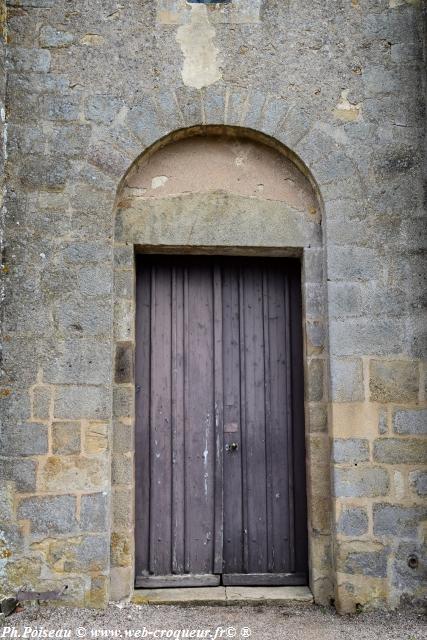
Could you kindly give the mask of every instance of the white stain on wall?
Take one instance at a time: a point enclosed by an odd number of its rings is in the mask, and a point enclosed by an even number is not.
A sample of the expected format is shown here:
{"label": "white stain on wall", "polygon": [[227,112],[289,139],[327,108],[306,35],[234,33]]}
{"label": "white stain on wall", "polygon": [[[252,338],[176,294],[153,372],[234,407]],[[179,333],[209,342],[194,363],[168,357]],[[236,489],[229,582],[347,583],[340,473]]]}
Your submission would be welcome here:
{"label": "white stain on wall", "polygon": [[222,76],[217,59],[219,51],[215,46],[214,41],[216,33],[215,29],[210,23],[206,6],[202,4],[193,4],[191,7],[191,15],[189,24],[183,25],[178,28],[176,38],[181,48],[184,58],[182,73],[183,83],[188,86],[199,89],[210,85],[220,80]]}

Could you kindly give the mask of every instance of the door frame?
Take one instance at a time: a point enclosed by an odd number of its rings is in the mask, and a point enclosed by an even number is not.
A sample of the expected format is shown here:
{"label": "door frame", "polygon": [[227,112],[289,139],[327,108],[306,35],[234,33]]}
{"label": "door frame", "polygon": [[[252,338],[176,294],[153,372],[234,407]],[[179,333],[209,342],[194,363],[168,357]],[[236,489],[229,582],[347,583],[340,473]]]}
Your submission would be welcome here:
{"label": "door frame", "polygon": [[[306,477],[309,585],[315,597],[323,599],[323,590],[330,590],[330,470],[326,383],[327,352],[322,340],[324,323],[323,312],[323,251],[321,246],[296,249],[240,246],[207,248],[203,246],[185,246],[139,245],[127,243],[118,243],[115,248],[118,255],[115,264],[115,282],[122,282],[125,275],[132,291],[124,301],[117,297],[115,303],[116,328],[115,333],[115,381],[113,399],[113,414],[115,418],[115,430],[119,424],[129,430],[133,441],[135,431],[135,419],[134,400],[135,390],[133,373],[135,352],[135,254],[184,254],[283,257],[299,258],[301,265],[302,318],[304,373],[304,405],[306,452]],[[114,472],[115,464],[120,465],[121,449],[113,447],[112,455],[113,473],[113,528],[112,539],[112,579],[118,579],[127,584],[130,594],[135,587],[135,512],[134,508],[135,496],[134,442],[126,455],[128,467],[126,481],[115,481]],[[127,500],[130,506],[126,513],[125,521],[121,516],[123,500]],[[120,521],[114,522],[114,513],[120,514]]]}

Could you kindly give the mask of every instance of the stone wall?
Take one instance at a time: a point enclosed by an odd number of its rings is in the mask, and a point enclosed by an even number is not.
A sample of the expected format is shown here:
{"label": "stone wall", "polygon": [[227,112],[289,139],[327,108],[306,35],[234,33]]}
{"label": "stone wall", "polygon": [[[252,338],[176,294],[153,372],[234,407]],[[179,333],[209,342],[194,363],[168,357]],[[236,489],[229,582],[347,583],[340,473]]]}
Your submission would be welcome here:
{"label": "stone wall", "polygon": [[132,584],[132,461],[133,385],[129,379],[114,380],[114,345],[119,342],[118,361],[130,357],[133,251],[131,244],[114,244],[115,195],[130,167],[147,147],[176,130],[206,124],[237,126],[267,134],[291,150],[314,177],[323,202],[324,263],[319,262],[319,251],[307,256],[322,277],[305,283],[305,311],[311,310],[305,338],[314,363],[306,369],[309,477],[324,508],[312,529],[311,584],[319,603],[334,599],[340,611],[352,611],[359,606],[397,606],[403,598],[419,598],[425,573],[426,492],[425,345],[424,210],[423,191],[425,83],[423,48],[423,4],[414,0],[315,0],[307,4],[291,0],[235,0],[229,5],[188,5],[184,0],[68,2],[64,0],[8,0],[7,155],[6,233],[3,270],[3,354],[1,455],[1,587],[8,592],[22,586],[45,588],[69,584],[69,603],[101,607],[111,598],[126,596]]}

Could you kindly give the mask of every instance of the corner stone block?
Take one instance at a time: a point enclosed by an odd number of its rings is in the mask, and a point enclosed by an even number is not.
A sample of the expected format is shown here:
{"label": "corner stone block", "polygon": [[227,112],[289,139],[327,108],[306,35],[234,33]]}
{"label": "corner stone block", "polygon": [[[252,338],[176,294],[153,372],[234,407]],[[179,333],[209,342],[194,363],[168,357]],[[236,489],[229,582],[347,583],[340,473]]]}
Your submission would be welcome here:
{"label": "corner stone block", "polygon": [[320,359],[314,359],[310,361],[308,368],[307,393],[307,400],[318,402],[323,400],[324,392],[324,361]]}
{"label": "corner stone block", "polygon": [[21,456],[47,454],[48,450],[48,426],[38,424],[21,424],[3,428],[0,437],[0,450],[3,456],[9,457],[12,456]]}
{"label": "corner stone block", "polygon": [[373,497],[384,496],[388,494],[390,485],[389,476],[386,470],[380,467],[361,467],[357,468],[338,468],[334,469],[334,493],[336,497]]}
{"label": "corner stone block", "polygon": [[375,441],[374,446],[374,460],[378,462],[389,464],[416,464],[425,462],[427,459],[427,439],[381,438]]}
{"label": "corner stone block", "polygon": [[84,451],[89,454],[93,454],[102,453],[108,450],[109,445],[108,436],[108,423],[89,422],[84,428]]}
{"label": "corner stone block", "polygon": [[399,434],[422,435],[427,435],[427,409],[417,410],[402,409],[395,412],[393,418],[393,428],[394,432]]}
{"label": "corner stone block", "polygon": [[37,386],[33,388],[32,399],[32,411],[33,419],[43,421],[48,420],[50,415],[50,407],[52,392],[51,394],[51,389],[47,386]]}
{"label": "corner stone block", "polygon": [[332,401],[339,402],[355,402],[364,400],[363,369],[362,359],[342,359],[332,358],[330,363],[331,379],[331,385]]}
{"label": "corner stone block", "polygon": [[350,438],[348,439],[334,439],[333,444],[333,461],[336,463],[354,463],[368,461],[369,459],[369,441],[365,439],[356,439]]}
{"label": "corner stone block", "polygon": [[115,383],[120,384],[129,383],[133,382],[134,376],[134,347],[132,342],[121,342],[116,344],[115,373]]}
{"label": "corner stone block", "polygon": [[380,503],[373,506],[373,527],[374,535],[416,539],[418,527],[423,519],[427,518],[427,506],[413,506],[409,507],[393,504]]}
{"label": "corner stone block", "polygon": [[55,496],[34,497],[24,498],[19,504],[17,514],[18,520],[29,520],[31,533],[34,538],[42,538],[56,534],[61,534],[74,533],[77,527],[76,512],[76,497],[69,495]]}
{"label": "corner stone block", "polygon": [[345,536],[358,536],[365,535],[368,531],[368,515],[366,509],[362,507],[343,507],[338,520],[337,527],[338,532]]}
{"label": "corner stone block", "polygon": [[112,602],[118,601],[128,597],[131,593],[133,589],[133,577],[131,568],[125,567],[113,567],[110,571],[110,598]]}
{"label": "corner stone block", "polygon": [[369,384],[371,400],[379,402],[415,402],[418,400],[419,378],[419,373],[418,362],[394,360],[395,361],[389,361],[374,360],[370,362],[370,380]]}
{"label": "corner stone block", "polygon": [[83,531],[94,532],[101,532],[106,530],[107,524],[107,499],[108,497],[106,492],[102,492],[81,496],[80,521],[80,526]]}

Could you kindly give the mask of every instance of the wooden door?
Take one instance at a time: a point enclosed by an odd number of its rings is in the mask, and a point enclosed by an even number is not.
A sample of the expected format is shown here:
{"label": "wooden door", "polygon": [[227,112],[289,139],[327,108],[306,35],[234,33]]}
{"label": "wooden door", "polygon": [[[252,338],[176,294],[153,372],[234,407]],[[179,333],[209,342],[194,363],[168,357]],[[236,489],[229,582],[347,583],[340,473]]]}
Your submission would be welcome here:
{"label": "wooden door", "polygon": [[307,551],[300,279],[297,260],[202,257],[143,256],[137,260],[136,437],[136,586],[150,586],[238,584],[307,584]]}

